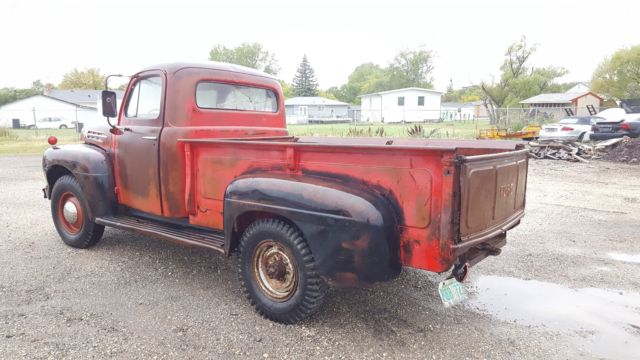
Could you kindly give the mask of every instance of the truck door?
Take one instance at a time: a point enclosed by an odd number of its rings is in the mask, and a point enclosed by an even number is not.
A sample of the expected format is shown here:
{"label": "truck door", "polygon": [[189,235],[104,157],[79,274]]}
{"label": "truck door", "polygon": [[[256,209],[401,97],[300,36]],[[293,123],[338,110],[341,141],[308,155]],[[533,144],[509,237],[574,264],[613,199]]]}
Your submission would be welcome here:
{"label": "truck door", "polygon": [[157,215],[162,215],[159,174],[158,168],[159,154],[159,140],[163,124],[164,92],[165,76],[163,72],[151,71],[137,75],[133,80],[125,102],[124,110],[120,117],[120,128],[122,132],[119,136],[115,136],[116,142],[115,165],[115,178],[119,203],[138,210]]}

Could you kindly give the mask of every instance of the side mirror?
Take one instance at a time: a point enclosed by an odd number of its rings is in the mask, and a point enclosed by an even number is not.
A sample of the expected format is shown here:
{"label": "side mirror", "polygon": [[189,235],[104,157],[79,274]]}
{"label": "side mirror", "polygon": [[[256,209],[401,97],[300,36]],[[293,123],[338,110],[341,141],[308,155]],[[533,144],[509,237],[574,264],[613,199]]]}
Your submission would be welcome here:
{"label": "side mirror", "polygon": [[101,95],[102,101],[102,112],[104,117],[111,118],[117,118],[117,102],[116,93],[112,91],[104,90]]}

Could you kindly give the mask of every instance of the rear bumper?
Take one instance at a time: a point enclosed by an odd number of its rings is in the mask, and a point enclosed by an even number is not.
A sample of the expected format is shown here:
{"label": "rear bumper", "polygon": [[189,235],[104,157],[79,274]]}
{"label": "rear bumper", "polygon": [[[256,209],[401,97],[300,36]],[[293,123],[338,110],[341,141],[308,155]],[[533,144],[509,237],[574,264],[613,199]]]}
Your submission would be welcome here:
{"label": "rear bumper", "polygon": [[628,132],[612,132],[610,133],[592,133],[590,137],[593,140],[606,140],[616,138],[621,138],[625,136],[632,136],[632,134]]}

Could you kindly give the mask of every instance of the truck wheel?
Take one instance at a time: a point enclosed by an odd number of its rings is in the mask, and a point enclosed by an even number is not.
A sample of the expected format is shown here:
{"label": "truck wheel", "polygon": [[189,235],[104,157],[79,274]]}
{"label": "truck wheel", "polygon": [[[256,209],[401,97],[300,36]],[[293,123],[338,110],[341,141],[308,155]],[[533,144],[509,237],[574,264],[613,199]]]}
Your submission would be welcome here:
{"label": "truck wheel", "polygon": [[59,128],[62,129],[67,129],[68,127],[67,126],[63,124],[64,125],[60,125]]}
{"label": "truck wheel", "polygon": [[280,323],[289,324],[299,322],[316,312],[322,303],[327,286],[316,270],[314,258],[306,242],[299,231],[285,222],[274,219],[262,219],[251,224],[246,230],[241,238],[239,247],[240,251],[239,274],[240,280],[244,293],[259,314],[269,319]]}
{"label": "truck wheel", "polygon": [[66,175],[59,178],[55,183],[52,190],[51,199],[51,209],[55,227],[65,244],[75,248],[87,248],[96,244],[101,238],[104,231],[104,226],[96,224],[89,218],[87,209],[88,209],[87,203],[77,179],[70,175]]}

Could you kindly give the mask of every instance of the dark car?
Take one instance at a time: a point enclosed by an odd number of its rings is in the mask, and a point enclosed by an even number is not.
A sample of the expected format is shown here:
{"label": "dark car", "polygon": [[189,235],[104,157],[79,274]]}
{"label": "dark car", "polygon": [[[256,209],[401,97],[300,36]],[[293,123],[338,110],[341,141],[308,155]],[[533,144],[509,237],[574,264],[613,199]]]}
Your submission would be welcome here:
{"label": "dark car", "polygon": [[591,140],[603,140],[615,138],[620,138],[626,136],[633,138],[637,138],[640,137],[640,114],[627,114],[625,119],[613,122],[599,122],[592,126],[592,132],[590,136]]}

